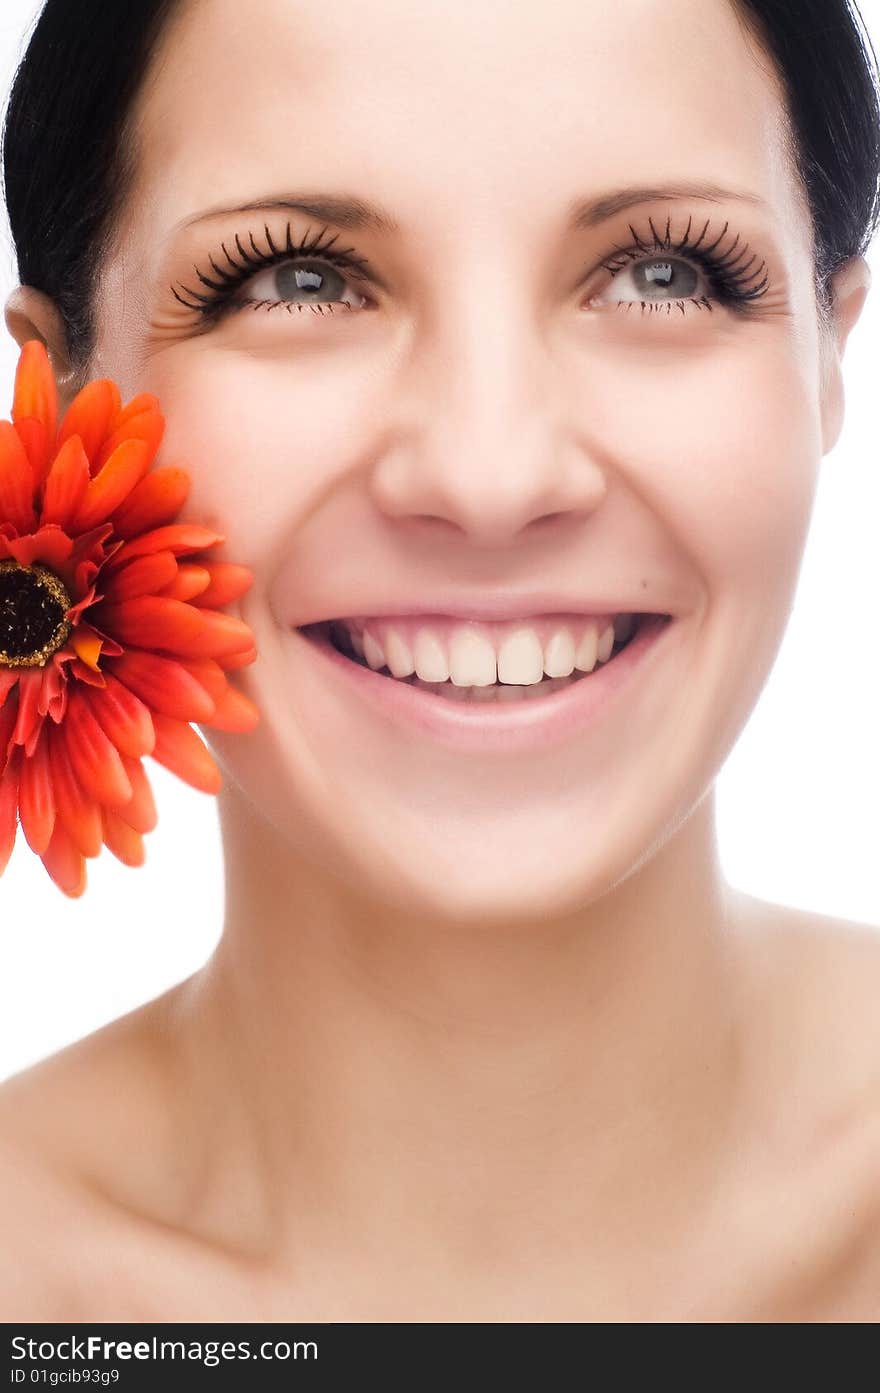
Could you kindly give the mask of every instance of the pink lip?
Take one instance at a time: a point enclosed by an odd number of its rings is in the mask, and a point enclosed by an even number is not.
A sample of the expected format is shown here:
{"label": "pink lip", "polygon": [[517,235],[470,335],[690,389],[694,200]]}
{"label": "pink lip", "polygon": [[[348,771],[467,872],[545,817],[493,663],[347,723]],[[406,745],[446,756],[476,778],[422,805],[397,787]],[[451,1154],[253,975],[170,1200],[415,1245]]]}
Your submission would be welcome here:
{"label": "pink lip", "polygon": [[422,690],[362,666],[339,653],[322,631],[302,635],[318,658],[321,670],[350,683],[354,695],[386,719],[428,734],[456,748],[477,751],[531,751],[552,745],[578,732],[607,706],[617,692],[623,691],[649,654],[662,647],[664,636],[678,625],[667,616],[649,615],[624,649],[583,679],[545,696],[515,703],[460,703]]}

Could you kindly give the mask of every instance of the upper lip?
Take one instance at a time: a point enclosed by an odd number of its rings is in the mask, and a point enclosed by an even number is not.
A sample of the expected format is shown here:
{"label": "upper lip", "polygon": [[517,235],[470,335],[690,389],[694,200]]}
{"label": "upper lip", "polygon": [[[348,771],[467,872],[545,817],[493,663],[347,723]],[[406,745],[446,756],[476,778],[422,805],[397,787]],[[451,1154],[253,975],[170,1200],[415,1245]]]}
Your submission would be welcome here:
{"label": "upper lip", "polygon": [[337,619],[364,617],[371,618],[434,615],[468,620],[487,621],[522,620],[560,613],[605,614],[649,613],[670,614],[670,610],[647,605],[643,599],[637,601],[597,594],[585,597],[583,593],[543,592],[516,595],[506,591],[495,594],[487,593],[466,595],[460,592],[423,600],[411,599],[378,600],[367,602],[359,595],[356,608],[323,614],[320,618],[302,621],[301,626]]}

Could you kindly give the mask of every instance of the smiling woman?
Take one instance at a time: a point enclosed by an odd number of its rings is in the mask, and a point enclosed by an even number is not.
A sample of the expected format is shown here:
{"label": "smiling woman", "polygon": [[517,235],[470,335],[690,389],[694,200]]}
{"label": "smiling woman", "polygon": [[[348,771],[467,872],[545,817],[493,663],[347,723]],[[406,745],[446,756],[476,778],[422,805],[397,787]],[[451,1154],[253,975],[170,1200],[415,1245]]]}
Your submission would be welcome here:
{"label": "smiling woman", "polygon": [[[843,429],[843,350],[869,290],[866,253],[880,219],[877,73],[855,7],[842,0],[562,0],[551,7],[453,0],[436,9],[393,0],[268,0],[254,13],[233,0],[108,4],[48,0],[12,87],[4,137],[5,191],[21,282],[5,305],[12,336],[46,342],[62,405],[97,374],[162,401],[167,456],[186,460],[193,481],[185,512],[218,527],[255,582],[238,604],[260,656],[239,678],[263,717],[247,737],[205,732],[228,775],[220,795],[226,888],[224,931],[214,956],[184,983],[0,1088],[4,1206],[16,1212],[5,1308],[16,1319],[617,1320],[864,1320],[880,1316],[880,1060],[871,1026],[880,979],[880,939],[869,930],[760,902],[729,887],[718,868],[714,781],[765,685],[790,615],[821,463]],[[72,1249],[89,1229],[100,1235],[100,1271]]]}

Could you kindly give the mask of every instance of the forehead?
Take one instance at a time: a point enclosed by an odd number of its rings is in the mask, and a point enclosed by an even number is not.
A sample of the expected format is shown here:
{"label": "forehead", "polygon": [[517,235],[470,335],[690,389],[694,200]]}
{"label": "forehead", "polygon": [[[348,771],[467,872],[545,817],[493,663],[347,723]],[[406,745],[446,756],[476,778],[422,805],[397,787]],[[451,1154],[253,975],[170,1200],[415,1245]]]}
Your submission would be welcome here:
{"label": "forehead", "polygon": [[730,0],[558,0],[539,6],[528,0],[444,0],[429,4],[400,0],[264,0],[258,7],[241,6],[240,0],[183,0],[163,38],[136,107],[140,149],[134,204],[147,199],[153,233],[169,232],[201,209],[259,198],[284,187],[356,190],[392,208],[401,226],[419,229],[454,203],[475,220],[553,215],[573,194],[629,183],[657,184],[667,176],[695,175],[761,193],[785,213],[798,195],[784,152],[782,106],[776,80],[739,24]]}

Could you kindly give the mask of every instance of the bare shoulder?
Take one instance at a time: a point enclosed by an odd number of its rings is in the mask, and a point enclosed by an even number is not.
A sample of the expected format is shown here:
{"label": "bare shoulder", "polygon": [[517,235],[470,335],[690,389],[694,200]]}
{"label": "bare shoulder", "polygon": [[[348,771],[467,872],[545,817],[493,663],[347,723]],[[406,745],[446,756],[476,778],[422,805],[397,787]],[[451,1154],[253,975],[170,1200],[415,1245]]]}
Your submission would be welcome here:
{"label": "bare shoulder", "polygon": [[744,955],[756,994],[763,990],[774,1007],[772,1018],[792,1036],[796,1046],[805,1045],[811,1064],[817,1064],[819,1053],[829,1053],[840,1083],[863,1084],[866,1090],[880,1085],[880,1032],[875,1025],[880,998],[880,926],[764,901],[736,892],[736,923],[747,951]]}
{"label": "bare shoulder", "polygon": [[161,996],[6,1080],[0,1087],[0,1307],[8,1319],[51,1320],[77,1319],[81,1294],[90,1289],[92,1256],[124,1232],[126,1207],[110,1197],[109,1190],[130,1185],[135,1194],[154,1164],[167,1124],[167,1107],[163,1105],[161,1028],[156,1028],[170,1002]]}
{"label": "bare shoulder", "polygon": [[761,901],[737,894],[737,922],[745,952],[747,990],[759,1029],[755,1032],[754,1071],[761,1080],[763,1096],[759,1132],[779,1155],[780,1196],[799,1194],[811,1216],[807,1230],[801,1225],[791,1263],[801,1262],[810,1244],[818,1268],[839,1274],[839,1290],[826,1292],[826,1309],[840,1312],[829,1319],[877,1320],[880,1316],[880,995],[880,926]]}

